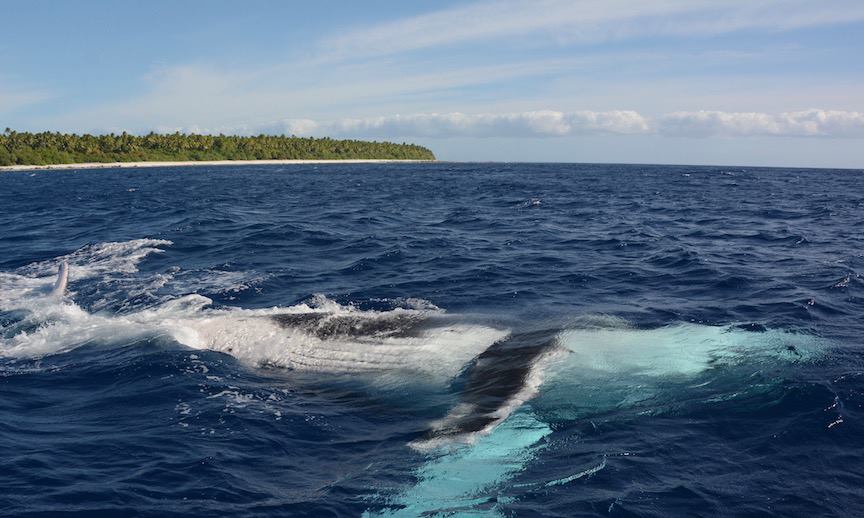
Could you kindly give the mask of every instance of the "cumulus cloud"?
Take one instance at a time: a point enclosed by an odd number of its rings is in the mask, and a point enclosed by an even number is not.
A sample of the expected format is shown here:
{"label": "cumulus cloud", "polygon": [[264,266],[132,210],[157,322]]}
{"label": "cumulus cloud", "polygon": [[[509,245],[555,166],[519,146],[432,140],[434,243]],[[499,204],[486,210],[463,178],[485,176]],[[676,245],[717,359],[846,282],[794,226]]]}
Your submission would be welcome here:
{"label": "cumulus cloud", "polygon": [[858,112],[812,109],[803,111],[774,114],[754,112],[731,112],[711,111],[677,112],[667,114],[659,118],[656,123],[657,131],[665,135],[695,137],[722,136],[779,136],[802,137],[864,137],[864,113]]}
{"label": "cumulus cloud", "polygon": [[648,122],[636,111],[607,111],[603,112],[587,111],[565,112],[544,110],[516,113],[471,115],[460,113],[441,113],[400,115],[318,122],[306,119],[288,119],[281,123],[284,133],[299,135],[328,135],[370,137],[546,137],[558,137],[588,134],[639,134],[650,132]]}
{"label": "cumulus cloud", "polygon": [[864,138],[864,116],[863,112],[811,109],[803,111],[782,113],[704,111],[672,112],[652,119],[630,110],[565,112],[548,110],[495,114],[431,113],[325,120],[317,120],[305,118],[285,119],[264,124],[212,126],[162,126],[154,128],[160,132],[179,132],[214,134],[279,134],[300,136],[391,139],[403,137],[438,138],[547,138],[592,135],[654,135],[691,138],[772,136],[783,137]]}

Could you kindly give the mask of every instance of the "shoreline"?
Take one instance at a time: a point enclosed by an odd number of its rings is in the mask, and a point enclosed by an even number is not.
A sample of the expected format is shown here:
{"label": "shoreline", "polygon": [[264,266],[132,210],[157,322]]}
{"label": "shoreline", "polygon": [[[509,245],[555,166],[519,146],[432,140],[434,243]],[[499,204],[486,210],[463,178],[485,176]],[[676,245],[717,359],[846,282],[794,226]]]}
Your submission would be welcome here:
{"label": "shoreline", "polygon": [[0,166],[0,172],[34,171],[39,170],[99,169],[134,168],[203,166],[250,165],[306,165],[331,164],[390,163],[432,163],[436,160],[400,159],[322,159],[318,160],[312,159],[266,159],[262,160],[226,160],[204,161],[153,161],[131,162],[112,162],[102,163],[98,162],[61,164]]}

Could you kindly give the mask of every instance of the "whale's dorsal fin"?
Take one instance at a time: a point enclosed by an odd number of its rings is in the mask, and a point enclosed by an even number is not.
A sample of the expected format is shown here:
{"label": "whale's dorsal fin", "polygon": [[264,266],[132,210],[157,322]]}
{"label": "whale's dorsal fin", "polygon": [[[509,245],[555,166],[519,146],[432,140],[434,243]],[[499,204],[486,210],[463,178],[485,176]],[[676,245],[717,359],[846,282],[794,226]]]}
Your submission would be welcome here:
{"label": "whale's dorsal fin", "polygon": [[68,263],[64,261],[59,265],[58,275],[51,292],[51,297],[62,298],[65,293],[68,281]]}

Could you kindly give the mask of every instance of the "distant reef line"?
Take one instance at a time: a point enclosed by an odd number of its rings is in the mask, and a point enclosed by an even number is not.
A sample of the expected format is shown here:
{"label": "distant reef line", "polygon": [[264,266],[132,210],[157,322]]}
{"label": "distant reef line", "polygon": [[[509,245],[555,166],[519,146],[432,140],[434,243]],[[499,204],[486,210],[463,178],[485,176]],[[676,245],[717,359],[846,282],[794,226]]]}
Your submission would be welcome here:
{"label": "distant reef line", "polygon": [[94,167],[139,167],[147,165],[216,165],[224,163],[285,163],[367,161],[434,161],[435,157],[430,149],[414,144],[359,140],[268,135],[246,136],[186,134],[182,133],[134,135],[127,133],[98,135],[51,132],[18,132],[7,128],[0,136],[0,170],[41,167],[45,168]]}

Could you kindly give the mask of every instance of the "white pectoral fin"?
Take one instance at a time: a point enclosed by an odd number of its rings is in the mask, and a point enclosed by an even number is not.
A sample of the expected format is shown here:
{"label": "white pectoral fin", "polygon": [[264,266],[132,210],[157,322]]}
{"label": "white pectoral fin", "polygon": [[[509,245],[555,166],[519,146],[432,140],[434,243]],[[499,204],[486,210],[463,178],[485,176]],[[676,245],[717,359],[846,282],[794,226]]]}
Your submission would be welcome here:
{"label": "white pectoral fin", "polygon": [[67,262],[63,261],[60,265],[57,278],[54,284],[51,292],[51,296],[57,298],[63,297],[67,288],[69,267]]}

